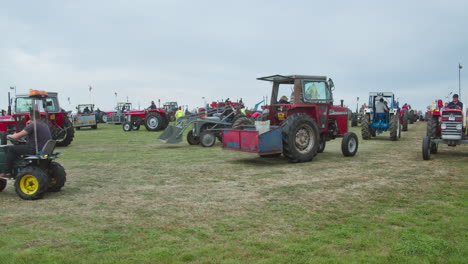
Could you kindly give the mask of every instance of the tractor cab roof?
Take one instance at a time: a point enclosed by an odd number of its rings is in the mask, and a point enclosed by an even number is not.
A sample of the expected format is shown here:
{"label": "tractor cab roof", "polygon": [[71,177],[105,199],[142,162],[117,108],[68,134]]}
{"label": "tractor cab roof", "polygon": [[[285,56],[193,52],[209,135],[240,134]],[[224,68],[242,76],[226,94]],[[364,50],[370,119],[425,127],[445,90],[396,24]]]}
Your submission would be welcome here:
{"label": "tractor cab roof", "polygon": [[296,79],[316,80],[321,81],[326,81],[328,77],[324,76],[320,76],[304,75],[275,75],[257,78],[257,80],[269,81],[277,83],[289,84],[293,84]]}
{"label": "tractor cab roof", "polygon": [[[30,94],[18,94],[14,97],[19,98],[29,98],[30,96]],[[57,92],[47,92],[47,96],[45,97],[54,97],[56,98],[58,94]]]}
{"label": "tractor cab roof", "polygon": [[379,96],[384,97],[393,97],[394,95],[394,93],[390,92],[370,92],[369,95],[371,97],[375,97]]}

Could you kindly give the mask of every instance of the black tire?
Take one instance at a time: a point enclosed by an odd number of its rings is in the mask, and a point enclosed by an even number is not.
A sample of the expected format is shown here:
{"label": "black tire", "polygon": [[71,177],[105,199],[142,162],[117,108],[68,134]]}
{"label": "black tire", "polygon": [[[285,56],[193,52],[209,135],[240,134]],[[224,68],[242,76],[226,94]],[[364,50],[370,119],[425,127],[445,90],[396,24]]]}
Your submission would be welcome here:
{"label": "black tire", "polygon": [[281,156],[281,153],[276,153],[274,154],[270,154],[260,155],[261,158],[272,158]]}
{"label": "black tire", "polygon": [[316,155],[319,144],[319,133],[318,128],[314,120],[306,114],[302,113],[298,113],[290,116],[284,122],[282,127],[283,149],[284,156],[294,163],[311,161],[314,157]]}
{"label": "black tire", "polygon": [[145,126],[148,131],[157,131],[162,130],[164,125],[164,121],[160,114],[158,113],[149,113],[146,117],[144,121]]}
{"label": "black tire", "polygon": [[431,117],[428,119],[427,126],[426,136],[430,137],[431,139],[439,137],[438,136],[438,131],[439,123],[438,118],[432,117]]}
{"label": "black tire", "polygon": [[409,124],[413,124],[415,121],[415,117],[414,110],[410,110],[409,113]]}
{"label": "black tire", "polygon": [[391,117],[389,131],[390,129],[390,140],[395,141],[399,139],[400,129],[399,118],[400,117],[396,114]]}
{"label": "black tire", "polygon": [[326,141],[323,136],[321,137],[320,138],[319,146],[317,152],[318,153],[323,153],[325,149],[326,145]]}
{"label": "black tire", "polygon": [[131,122],[127,121],[128,122],[123,123],[122,127],[123,131],[128,132],[130,132],[132,130],[133,126]]}
{"label": "black tire", "polygon": [[39,168],[33,166],[29,166],[24,169],[20,171],[20,172],[15,178],[15,188],[16,192],[22,199],[27,200],[36,200],[42,198],[47,191],[48,187],[48,177],[46,173]]}
{"label": "black tire", "polygon": [[133,123],[132,126],[132,130],[138,131],[140,128],[140,124],[137,124]]}
{"label": "black tire", "polygon": [[344,136],[342,142],[342,147],[341,145],[342,152],[344,156],[349,157],[353,156],[357,153],[359,142],[358,143],[358,138],[356,134],[352,132],[347,132]]}
{"label": "black tire", "polygon": [[0,178],[0,192],[1,192],[5,189],[7,185],[7,181],[6,179]]}
{"label": "black tire", "polygon": [[7,145],[7,134],[4,132],[0,132],[0,145]]}
{"label": "black tire", "polygon": [[430,160],[431,156],[430,147],[431,142],[431,138],[427,136],[425,136],[424,138],[423,136],[422,150],[423,160]]}
{"label": "black tire", "polygon": [[216,142],[216,136],[213,132],[207,131],[203,131],[202,133],[201,131],[199,138],[200,144],[204,147],[212,147]]}
{"label": "black tire", "polygon": [[193,134],[193,130],[190,130],[187,135],[187,141],[189,144],[190,145],[199,145],[200,143],[200,138],[198,136],[194,136]]}
{"label": "black tire", "polygon": [[66,179],[66,174],[65,170],[60,164],[55,162],[51,162],[51,163],[48,170],[49,181],[48,179],[48,191],[51,192],[59,192],[64,185],[65,185]]}
{"label": "black tire", "polygon": [[353,119],[351,122],[351,126],[354,127],[356,127],[358,124],[357,120]]}
{"label": "black tire", "polygon": [[176,119],[175,112],[170,112],[168,113],[169,121],[172,122],[176,121]]}
{"label": "black tire", "polygon": [[361,126],[361,130],[362,138],[363,140],[367,140],[371,138],[372,134],[371,133],[371,128],[370,128],[368,116],[365,116],[362,121]]}
{"label": "black tire", "polygon": [[239,128],[243,126],[249,126],[254,125],[254,121],[246,116],[239,116],[232,124],[232,128]]}
{"label": "black tire", "polygon": [[107,113],[102,113],[104,112],[100,113],[99,121],[102,123],[107,123],[108,117]]}
{"label": "black tire", "polygon": [[402,118],[403,131],[408,131],[408,119],[409,119],[408,115],[408,111],[406,110],[404,110]]}
{"label": "black tire", "polygon": [[[57,134],[57,138],[52,138],[57,141],[56,142],[57,146],[66,146],[70,145],[73,140],[75,131],[73,126],[71,122],[70,122],[67,117],[62,125],[63,133],[61,133]],[[54,134],[56,133],[51,133]]]}
{"label": "black tire", "polygon": [[90,127],[93,129],[97,129],[97,125],[94,125]]}

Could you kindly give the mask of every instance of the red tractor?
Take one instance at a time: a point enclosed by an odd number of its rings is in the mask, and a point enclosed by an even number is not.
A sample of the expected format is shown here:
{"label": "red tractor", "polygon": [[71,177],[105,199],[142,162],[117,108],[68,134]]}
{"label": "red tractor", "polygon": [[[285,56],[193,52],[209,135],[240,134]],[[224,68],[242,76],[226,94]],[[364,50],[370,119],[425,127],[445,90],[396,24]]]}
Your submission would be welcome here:
{"label": "red tractor", "polygon": [[[292,162],[303,162],[310,161],[319,153],[324,152],[326,141],[332,140],[338,137],[343,137],[341,148],[344,156],[354,156],[358,149],[358,139],[355,133],[348,132],[348,111],[346,107],[333,105],[332,91],[334,87],[333,81],[323,76],[290,75],[286,76],[280,75],[264,77],[257,80],[269,81],[273,83],[271,100],[271,104],[266,107],[261,118],[270,123],[270,128],[262,133],[261,124],[257,123],[256,127],[247,126],[243,129],[227,129],[223,131],[223,149],[243,152],[256,153],[263,157],[274,157],[282,154]],[[289,101],[287,94],[291,97]]]}
{"label": "red tractor", "polygon": [[123,124],[123,130],[127,132],[133,130],[138,130],[143,123],[148,131],[157,131],[164,130],[169,124],[169,118],[166,114],[165,109],[159,108],[154,109],[136,110],[125,111],[125,121]]}
{"label": "red tractor", "polygon": [[[43,119],[47,119],[52,136],[55,141],[57,146],[68,146],[73,140],[75,131],[72,123],[69,118],[68,113],[60,107],[58,99],[57,93],[53,92],[49,92],[47,96],[42,101],[42,105],[38,105]],[[32,110],[32,98],[28,95],[17,95],[15,99],[14,110],[14,115],[3,117],[0,121],[0,131],[1,145],[6,144],[6,135],[15,133],[21,131],[26,126],[26,122],[30,120],[30,113]]]}
{"label": "red tractor", "polygon": [[429,112],[427,123],[427,134],[423,139],[422,148],[423,160],[430,160],[432,154],[436,154],[438,151],[438,144],[446,144],[453,147],[464,144],[468,144],[468,136],[465,130],[463,110],[459,109],[444,108],[443,100],[438,100],[437,107]]}

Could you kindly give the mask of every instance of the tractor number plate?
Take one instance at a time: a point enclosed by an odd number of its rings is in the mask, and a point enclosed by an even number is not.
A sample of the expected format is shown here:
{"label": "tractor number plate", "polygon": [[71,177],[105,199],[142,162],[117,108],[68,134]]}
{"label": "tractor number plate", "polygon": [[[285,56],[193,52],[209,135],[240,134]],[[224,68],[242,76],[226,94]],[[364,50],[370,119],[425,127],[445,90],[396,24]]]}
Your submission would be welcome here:
{"label": "tractor number plate", "polygon": [[278,113],[278,120],[285,120],[285,114],[283,113]]}
{"label": "tractor number plate", "polygon": [[455,116],[452,114],[450,114],[449,119],[450,121],[454,121],[455,120]]}
{"label": "tractor number plate", "polygon": [[49,116],[51,120],[55,120],[55,114],[52,114]]}

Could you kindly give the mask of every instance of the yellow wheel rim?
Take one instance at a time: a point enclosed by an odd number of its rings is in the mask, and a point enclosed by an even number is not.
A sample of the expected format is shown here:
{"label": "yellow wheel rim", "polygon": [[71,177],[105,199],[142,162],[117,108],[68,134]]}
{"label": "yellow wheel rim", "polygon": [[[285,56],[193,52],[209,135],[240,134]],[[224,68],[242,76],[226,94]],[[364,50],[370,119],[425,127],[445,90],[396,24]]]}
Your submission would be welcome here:
{"label": "yellow wheel rim", "polygon": [[30,195],[34,194],[39,188],[39,183],[36,177],[32,175],[25,175],[21,178],[20,183],[20,188],[23,193]]}

